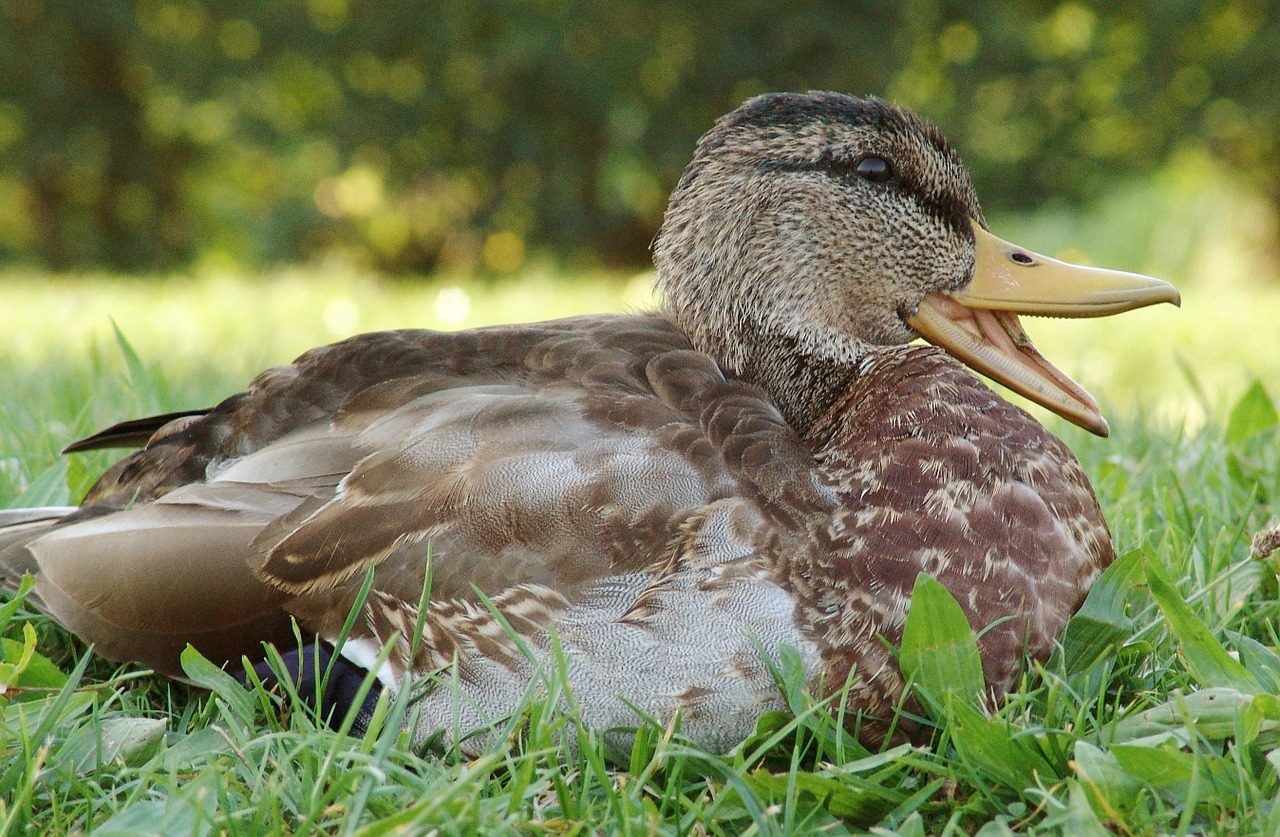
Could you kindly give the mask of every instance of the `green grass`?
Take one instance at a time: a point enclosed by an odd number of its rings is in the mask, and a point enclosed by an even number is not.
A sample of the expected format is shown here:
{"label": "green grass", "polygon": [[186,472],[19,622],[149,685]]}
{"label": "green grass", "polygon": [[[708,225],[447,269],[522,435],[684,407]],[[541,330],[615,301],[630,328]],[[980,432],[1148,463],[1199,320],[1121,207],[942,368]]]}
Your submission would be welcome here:
{"label": "green grass", "polygon": [[[405,707],[387,704],[369,736],[358,740],[330,731],[304,710],[193,661],[189,670],[207,689],[193,688],[105,663],[43,618],[24,610],[0,611],[6,658],[0,679],[27,685],[0,699],[0,832],[73,833],[523,833],[840,833],[875,828],[880,833],[1275,833],[1280,827],[1280,603],[1274,563],[1249,556],[1250,535],[1280,513],[1280,440],[1273,399],[1280,387],[1275,329],[1280,291],[1240,286],[1188,291],[1184,310],[1151,310],[1094,322],[1030,322],[1027,327],[1045,353],[1100,395],[1114,425],[1107,441],[1049,420],[1080,457],[1094,483],[1124,559],[1101,580],[1052,659],[992,713],[965,700],[974,688],[973,641],[944,592],[922,580],[903,653],[937,725],[930,746],[867,754],[842,732],[832,706],[814,706],[785,666],[779,673],[795,715],[764,718],[755,736],[727,757],[697,752],[670,730],[644,729],[621,762],[605,760],[602,744],[546,695],[531,701],[502,744],[478,760],[410,750],[397,725]],[[255,371],[353,331],[414,325],[457,326],[645,305],[645,279],[583,277],[563,284],[538,276],[491,284],[381,283],[358,275],[296,272],[260,282],[214,275],[161,284],[107,277],[5,276],[0,325],[0,505],[66,501],[85,488],[106,457],[59,458],[57,449],[82,433],[147,410],[202,406],[241,387]],[[113,333],[112,318],[137,354],[132,368]],[[1256,377],[1272,392],[1249,389]]]}

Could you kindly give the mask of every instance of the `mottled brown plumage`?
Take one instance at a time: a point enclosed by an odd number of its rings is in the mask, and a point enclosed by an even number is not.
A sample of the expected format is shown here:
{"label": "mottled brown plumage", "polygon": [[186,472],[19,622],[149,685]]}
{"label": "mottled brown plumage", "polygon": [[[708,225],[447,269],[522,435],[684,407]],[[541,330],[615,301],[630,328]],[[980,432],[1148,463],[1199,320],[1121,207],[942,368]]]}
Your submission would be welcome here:
{"label": "mottled brown plumage", "polygon": [[[336,637],[368,572],[374,570],[373,590],[343,655],[368,666],[388,641],[394,650],[378,676],[392,690],[455,664],[463,695],[439,686],[416,698],[421,739],[442,728],[453,740],[511,711],[560,645],[585,721],[604,730],[636,725],[636,709],[666,722],[679,711],[684,732],[708,747],[730,748],[766,709],[783,705],[768,666],[784,645],[796,648],[815,688],[838,689],[851,680],[850,711],[868,740],[880,735],[904,685],[892,657],[917,573],[930,573],[949,588],[979,630],[988,682],[997,695],[1011,687],[1025,655],[1041,659],[1114,552],[1092,491],[1072,455],[1027,414],[1003,401],[940,350],[908,344],[919,328],[982,369],[992,366],[979,342],[1014,359],[991,373],[1032,388],[1048,380],[1055,408],[1095,429],[1106,429],[1087,395],[1034,356],[1012,315],[989,301],[978,262],[991,244],[968,176],[934,127],[885,103],[831,94],[757,97],[720,121],[704,139],[675,191],[654,251],[667,311],[445,333],[408,331],[367,334],[310,352],[204,414],[175,414],[162,423],[131,422],[92,438],[81,447],[151,439],[104,474],[78,509],[11,513],[0,536],[7,585],[34,571],[40,605],[104,654],[181,675],[177,654],[188,641],[219,662],[261,657],[263,640],[290,643],[290,617],[324,639]],[[1171,298],[1171,289],[1144,279],[1146,298],[1124,290],[1127,307]],[[1056,273],[1041,257],[1019,251],[1008,259]],[[417,612],[429,565],[432,583],[428,614]],[[407,640],[420,623],[424,640],[415,647]]]}

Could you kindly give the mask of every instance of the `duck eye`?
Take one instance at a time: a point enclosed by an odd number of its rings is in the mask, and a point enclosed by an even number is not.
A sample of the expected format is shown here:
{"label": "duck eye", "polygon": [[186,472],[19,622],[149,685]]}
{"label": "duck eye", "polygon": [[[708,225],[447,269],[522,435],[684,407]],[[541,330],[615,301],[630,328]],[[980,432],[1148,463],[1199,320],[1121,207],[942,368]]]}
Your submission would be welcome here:
{"label": "duck eye", "polygon": [[894,176],[892,168],[887,160],[878,156],[866,156],[859,160],[855,167],[856,173],[863,178],[873,182],[885,182]]}

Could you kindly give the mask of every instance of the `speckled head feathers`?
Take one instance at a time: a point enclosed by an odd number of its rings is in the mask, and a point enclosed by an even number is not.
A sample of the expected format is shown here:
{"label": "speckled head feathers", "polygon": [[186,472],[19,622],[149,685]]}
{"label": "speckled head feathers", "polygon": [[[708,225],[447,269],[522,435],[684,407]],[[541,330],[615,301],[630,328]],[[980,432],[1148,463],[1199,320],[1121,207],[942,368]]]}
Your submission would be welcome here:
{"label": "speckled head feathers", "polygon": [[[878,99],[819,92],[770,94],[753,98],[723,118],[699,141],[694,157],[675,190],[654,248],[660,285],[671,311],[699,348],[725,360],[728,370],[776,391],[787,418],[802,427],[812,419],[803,400],[815,383],[807,380],[791,394],[787,381],[797,380],[795,357],[803,357],[806,367],[849,367],[871,345],[902,344],[917,336],[904,322],[929,292],[962,287],[974,269],[971,221],[983,219],[974,188],[960,161],[936,128],[916,115]],[[858,170],[867,158],[879,158],[888,166],[884,176],[874,180]],[[787,347],[778,355],[760,347]]]}

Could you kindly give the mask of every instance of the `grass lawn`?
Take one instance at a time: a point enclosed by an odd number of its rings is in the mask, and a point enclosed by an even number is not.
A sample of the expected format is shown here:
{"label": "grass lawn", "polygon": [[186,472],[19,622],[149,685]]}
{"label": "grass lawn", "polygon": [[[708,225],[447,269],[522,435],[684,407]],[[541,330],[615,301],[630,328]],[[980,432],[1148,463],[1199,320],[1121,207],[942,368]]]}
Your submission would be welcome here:
{"label": "grass lawn", "polygon": [[[1026,321],[1043,352],[1098,395],[1113,425],[1112,439],[1097,439],[1037,412],[1076,451],[1094,483],[1123,558],[1101,580],[1054,656],[994,713],[971,703],[973,636],[944,593],[927,584],[917,588],[916,642],[904,650],[937,726],[930,745],[869,754],[842,733],[831,706],[815,706],[783,670],[794,715],[765,718],[754,737],[726,757],[691,750],[672,730],[644,729],[624,763],[605,761],[599,743],[544,694],[533,696],[505,743],[478,760],[410,750],[397,729],[404,706],[389,704],[360,740],[330,731],[304,710],[192,659],[189,671],[206,689],[187,687],[94,658],[56,626],[22,608],[0,608],[5,653],[0,682],[26,684],[0,698],[0,832],[127,834],[400,833],[849,833],[1280,833],[1280,603],[1275,562],[1250,557],[1249,537],[1280,514],[1280,439],[1274,397],[1280,393],[1280,287],[1188,287],[1182,311],[1164,307],[1093,322]],[[110,455],[58,457],[61,445],[116,420],[155,411],[204,406],[242,387],[254,373],[317,344],[363,330],[424,325],[445,328],[646,306],[651,298],[647,277],[521,277],[519,281],[387,283],[344,272],[286,272],[259,282],[220,274],[160,283],[113,277],[0,275],[0,507],[68,502],[82,492]]]}

